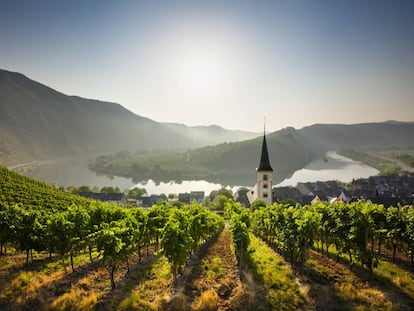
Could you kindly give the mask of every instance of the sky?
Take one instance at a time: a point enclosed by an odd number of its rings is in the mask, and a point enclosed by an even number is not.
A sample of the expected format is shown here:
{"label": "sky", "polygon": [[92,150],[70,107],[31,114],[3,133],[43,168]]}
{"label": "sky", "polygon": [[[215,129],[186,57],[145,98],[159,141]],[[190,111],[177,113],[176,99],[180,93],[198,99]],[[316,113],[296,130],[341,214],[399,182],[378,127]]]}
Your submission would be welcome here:
{"label": "sky", "polygon": [[0,0],[0,68],[18,72],[68,95],[74,95],[118,103],[137,114],[162,122],[175,122],[190,125],[205,125],[216,124],[226,128],[261,132],[265,116],[267,131],[273,131],[289,126],[299,128],[316,123],[355,123],[391,120],[414,121],[414,1],[382,0],[341,1],[337,0],[315,1],[220,0],[216,1],[156,1],[77,1],[10,1]]}

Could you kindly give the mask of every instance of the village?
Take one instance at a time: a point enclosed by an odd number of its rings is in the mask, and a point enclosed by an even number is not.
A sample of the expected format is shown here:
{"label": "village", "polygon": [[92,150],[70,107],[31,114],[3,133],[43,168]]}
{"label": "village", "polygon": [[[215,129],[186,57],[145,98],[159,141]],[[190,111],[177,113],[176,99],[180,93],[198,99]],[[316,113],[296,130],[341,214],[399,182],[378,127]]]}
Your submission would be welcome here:
{"label": "village", "polygon": [[[270,163],[265,133],[264,132],[259,165],[257,169],[257,183],[251,188],[241,187],[233,194],[230,189],[226,191],[231,194],[235,202],[239,202],[243,207],[249,207],[257,200],[262,200],[268,204],[281,203],[311,205],[321,202],[333,203],[337,202],[352,203],[360,200],[377,204],[381,204],[386,207],[402,205],[410,205],[414,203],[414,174],[403,176],[372,176],[368,178],[354,179],[349,184],[334,180],[298,183],[296,186],[272,187],[272,175],[273,169]],[[218,191],[213,191],[207,196],[204,191],[192,191],[178,194],[155,194],[143,195],[133,199],[122,193],[110,193],[78,192],[82,196],[102,201],[114,203],[121,205],[133,205],[144,208],[148,208],[160,201],[180,202],[189,204],[193,202],[204,203],[207,197],[210,203],[216,199]]]}

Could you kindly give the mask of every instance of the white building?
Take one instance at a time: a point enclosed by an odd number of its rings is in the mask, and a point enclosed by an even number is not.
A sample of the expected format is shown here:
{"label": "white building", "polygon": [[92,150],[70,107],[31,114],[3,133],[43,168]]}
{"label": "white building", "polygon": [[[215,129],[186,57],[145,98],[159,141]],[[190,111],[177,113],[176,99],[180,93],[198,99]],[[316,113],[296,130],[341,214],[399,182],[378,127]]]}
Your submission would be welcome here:
{"label": "white building", "polygon": [[255,200],[263,200],[269,204],[273,204],[272,185],[273,187],[272,180],[272,174],[273,170],[270,164],[265,133],[263,139],[261,155],[259,166],[257,169],[257,181],[255,185],[247,194],[250,206]]}

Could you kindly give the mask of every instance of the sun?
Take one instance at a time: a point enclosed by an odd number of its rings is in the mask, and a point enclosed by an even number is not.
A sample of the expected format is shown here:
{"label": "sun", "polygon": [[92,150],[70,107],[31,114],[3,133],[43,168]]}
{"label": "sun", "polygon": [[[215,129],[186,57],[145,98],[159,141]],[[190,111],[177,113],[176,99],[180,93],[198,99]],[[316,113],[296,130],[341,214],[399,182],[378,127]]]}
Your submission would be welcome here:
{"label": "sun", "polygon": [[177,74],[178,82],[182,88],[186,88],[190,91],[203,92],[216,90],[223,81],[224,69],[218,58],[206,52],[207,53],[197,53],[184,57],[178,66]]}
{"label": "sun", "polygon": [[182,51],[174,61],[173,68],[173,82],[178,92],[185,94],[188,96],[201,98],[216,95],[224,90],[229,79],[229,73],[225,58],[218,51],[205,48],[192,48],[185,51]]}

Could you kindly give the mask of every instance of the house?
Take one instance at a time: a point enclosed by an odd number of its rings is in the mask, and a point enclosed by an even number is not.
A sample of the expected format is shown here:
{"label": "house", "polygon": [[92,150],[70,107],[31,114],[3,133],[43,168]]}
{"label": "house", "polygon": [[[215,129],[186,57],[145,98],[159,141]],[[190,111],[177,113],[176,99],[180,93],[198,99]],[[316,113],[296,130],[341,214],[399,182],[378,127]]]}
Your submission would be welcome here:
{"label": "house", "polygon": [[314,205],[320,202],[327,202],[329,200],[327,196],[325,196],[319,195],[321,196],[316,195],[311,201],[311,205]]}
{"label": "house", "polygon": [[151,202],[150,201],[150,197],[148,196],[141,196],[137,201],[137,205],[144,208],[148,208],[152,206]]}
{"label": "house", "polygon": [[272,181],[272,175],[273,169],[271,166],[268,153],[266,138],[265,133],[264,133],[262,145],[261,157],[260,158],[259,166],[257,169],[257,179],[256,183],[246,194],[250,205],[254,203],[257,200],[262,200],[269,204],[273,204]]}
{"label": "house", "polygon": [[77,194],[84,197],[92,199],[109,203],[113,203],[119,205],[126,205],[127,201],[127,200],[126,196],[122,193],[106,193],[82,192],[78,192]]}
{"label": "house", "polygon": [[248,189],[243,187],[241,188],[240,188],[236,191],[235,192],[233,196],[233,200],[236,202],[240,203],[242,206],[247,207],[248,207],[248,203],[247,192],[250,190]]}
{"label": "house", "polygon": [[155,204],[159,201],[162,200],[162,201],[166,200],[166,197],[162,195],[153,195],[155,194],[148,196],[141,196],[137,201],[137,205],[142,207],[144,208],[148,208]]}
{"label": "house", "polygon": [[190,204],[191,200],[191,194],[189,193],[179,193],[178,196],[178,201],[188,204]]}
{"label": "house", "polygon": [[313,195],[304,195],[300,198],[299,203],[302,205],[311,205],[313,200],[315,199],[315,196]]}
{"label": "house", "polygon": [[302,195],[300,191],[295,187],[287,186],[283,187],[277,187],[273,188],[275,198],[280,202],[282,202],[285,200],[292,200],[298,201]]}
{"label": "house", "polygon": [[190,194],[190,202],[196,201],[198,203],[202,203],[204,202],[205,192],[203,191],[191,191]]}
{"label": "house", "polygon": [[313,192],[311,191],[313,190],[310,183],[305,183],[299,182],[296,187],[300,192],[303,195],[308,195]]}

